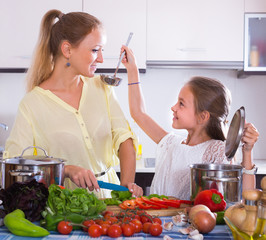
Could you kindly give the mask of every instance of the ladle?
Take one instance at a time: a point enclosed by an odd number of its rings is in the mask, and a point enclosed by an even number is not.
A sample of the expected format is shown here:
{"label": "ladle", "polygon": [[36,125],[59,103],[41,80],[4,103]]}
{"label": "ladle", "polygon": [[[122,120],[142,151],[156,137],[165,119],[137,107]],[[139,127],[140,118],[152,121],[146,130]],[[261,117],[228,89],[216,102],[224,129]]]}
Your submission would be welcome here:
{"label": "ladle", "polygon": [[0,127],[1,127],[5,130],[7,131],[8,130],[8,126],[6,124],[0,123]]}
{"label": "ladle", "polygon": [[[120,83],[122,79],[123,78],[120,78],[116,77],[117,72],[121,62],[125,54],[125,50],[121,55],[119,59],[119,61],[117,67],[113,76],[101,74],[100,76],[102,81],[106,84],[113,86],[118,86]],[[131,32],[129,35],[129,36],[125,45],[128,46],[129,43],[132,37],[133,33]]]}

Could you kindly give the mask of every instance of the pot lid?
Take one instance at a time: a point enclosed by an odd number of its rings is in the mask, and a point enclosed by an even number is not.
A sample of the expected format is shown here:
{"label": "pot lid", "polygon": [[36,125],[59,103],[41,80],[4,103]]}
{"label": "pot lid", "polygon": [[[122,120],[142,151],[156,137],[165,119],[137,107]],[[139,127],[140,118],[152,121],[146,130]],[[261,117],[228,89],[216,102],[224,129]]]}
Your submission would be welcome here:
{"label": "pot lid", "polygon": [[226,141],[225,144],[225,154],[229,161],[233,158],[238,148],[241,138],[242,138],[245,121],[245,109],[242,105],[242,107],[238,109],[235,113],[231,122],[229,128]]}
{"label": "pot lid", "polygon": [[[20,165],[53,165],[63,163],[65,162],[65,160],[58,158],[54,158],[48,155],[47,153],[43,148],[35,146],[31,146],[24,149],[21,155],[13,158],[9,158],[1,160],[0,162],[9,164]],[[31,148],[37,148],[41,149],[44,153],[45,154],[44,156],[36,155],[30,155],[24,156],[24,152]]]}

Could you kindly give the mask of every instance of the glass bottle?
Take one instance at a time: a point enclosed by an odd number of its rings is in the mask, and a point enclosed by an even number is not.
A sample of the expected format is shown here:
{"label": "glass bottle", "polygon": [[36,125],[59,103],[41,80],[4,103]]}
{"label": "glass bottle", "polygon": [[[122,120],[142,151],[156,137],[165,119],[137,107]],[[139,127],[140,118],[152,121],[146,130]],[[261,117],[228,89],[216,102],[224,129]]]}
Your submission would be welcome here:
{"label": "glass bottle", "polygon": [[250,57],[250,66],[253,67],[258,67],[259,65],[259,54],[257,46],[253,45],[251,46]]}
{"label": "glass bottle", "polygon": [[263,190],[262,196],[259,202],[258,203],[258,210],[256,226],[253,236],[253,239],[256,240],[266,240],[266,176],[262,178],[261,182],[261,186]]}
{"label": "glass bottle", "polygon": [[141,132],[141,129],[140,128],[134,120],[133,125],[133,130],[137,137],[138,143],[137,150],[136,148],[137,157],[136,155],[136,160],[138,160],[142,159],[142,145],[140,136]]}

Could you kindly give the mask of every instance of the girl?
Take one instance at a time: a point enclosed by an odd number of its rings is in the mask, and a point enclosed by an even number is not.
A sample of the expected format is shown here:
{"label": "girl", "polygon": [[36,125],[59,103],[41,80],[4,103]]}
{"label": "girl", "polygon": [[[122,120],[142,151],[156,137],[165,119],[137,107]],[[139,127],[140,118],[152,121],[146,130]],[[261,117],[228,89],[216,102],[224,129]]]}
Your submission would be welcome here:
{"label": "girl", "polygon": [[[143,99],[138,71],[133,53],[128,47],[123,46],[122,51],[126,50],[126,55],[123,60],[128,72],[128,89],[130,113],[133,118],[143,130],[154,142],[158,144],[157,151],[155,175],[151,187],[151,193],[162,194],[170,196],[174,196],[183,199],[189,199],[190,173],[189,165],[196,163],[228,163],[225,154],[225,137],[222,129],[228,115],[230,102],[230,92],[219,81],[204,77],[194,77],[184,85],[179,94],[177,103],[171,109],[173,112],[173,118],[172,127],[175,129],[185,129],[188,133],[186,139],[174,133],[168,133],[155,122],[146,112]],[[242,140],[243,144],[242,151],[243,155],[242,166],[247,170],[254,169],[255,166],[252,160],[252,149],[259,135],[255,127],[251,123],[246,123]],[[243,189],[254,188],[255,184],[255,177],[247,171],[243,177]]]}

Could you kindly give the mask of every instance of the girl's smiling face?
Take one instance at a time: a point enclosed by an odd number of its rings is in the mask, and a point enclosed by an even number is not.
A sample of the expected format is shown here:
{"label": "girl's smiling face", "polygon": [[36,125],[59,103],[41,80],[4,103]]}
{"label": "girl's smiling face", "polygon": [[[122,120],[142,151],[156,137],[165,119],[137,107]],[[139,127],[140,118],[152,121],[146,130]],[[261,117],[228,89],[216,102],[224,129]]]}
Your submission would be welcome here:
{"label": "girl's smiling face", "polygon": [[71,55],[69,61],[71,63],[71,67],[73,68],[75,72],[74,74],[77,75],[81,75],[89,77],[93,77],[95,72],[97,68],[97,64],[103,62],[103,46],[105,45],[106,41],[106,36],[103,29],[99,28],[96,28],[83,39],[78,46],[71,49]]}
{"label": "girl's smiling face", "polygon": [[189,87],[189,86],[185,85],[181,90],[178,97],[178,101],[171,109],[173,112],[173,120],[172,127],[176,129],[185,129],[189,130],[195,128],[197,124],[197,116],[195,112],[194,97],[192,92]]}

